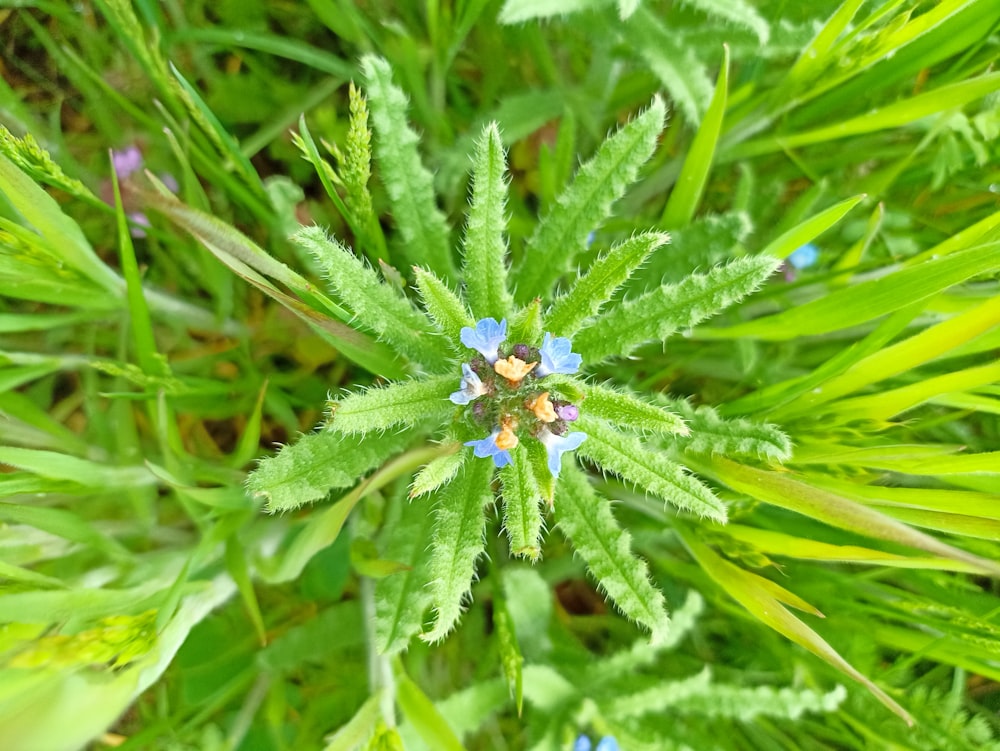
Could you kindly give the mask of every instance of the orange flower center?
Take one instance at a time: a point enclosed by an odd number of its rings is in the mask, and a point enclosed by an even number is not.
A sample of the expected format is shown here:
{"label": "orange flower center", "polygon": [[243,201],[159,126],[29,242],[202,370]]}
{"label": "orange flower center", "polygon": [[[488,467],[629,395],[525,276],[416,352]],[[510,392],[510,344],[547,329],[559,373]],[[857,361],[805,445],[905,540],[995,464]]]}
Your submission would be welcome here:
{"label": "orange flower center", "polygon": [[549,392],[544,392],[528,404],[529,410],[530,408],[540,422],[551,423],[555,421],[557,417],[554,407],[549,399]]}
{"label": "orange flower center", "polygon": [[498,359],[493,366],[496,373],[505,378],[512,384],[516,385],[533,369],[539,364],[536,362],[527,363],[513,355],[505,359]]}

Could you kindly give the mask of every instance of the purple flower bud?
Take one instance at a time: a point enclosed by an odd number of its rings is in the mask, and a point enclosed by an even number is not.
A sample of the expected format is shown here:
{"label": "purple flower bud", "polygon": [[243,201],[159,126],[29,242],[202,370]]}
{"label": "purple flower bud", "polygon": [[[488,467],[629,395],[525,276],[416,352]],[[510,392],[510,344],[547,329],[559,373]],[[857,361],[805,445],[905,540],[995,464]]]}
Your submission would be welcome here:
{"label": "purple flower bud", "polygon": [[481,422],[487,417],[487,410],[486,403],[482,401],[473,402],[472,411],[473,418]]}
{"label": "purple flower bud", "polygon": [[570,422],[576,421],[579,416],[579,410],[577,406],[572,404],[565,404],[556,406],[556,412],[559,418],[565,421]]}
{"label": "purple flower bud", "polygon": [[523,361],[527,362],[530,355],[530,349],[526,344],[520,343],[515,345],[512,352],[514,356]]}

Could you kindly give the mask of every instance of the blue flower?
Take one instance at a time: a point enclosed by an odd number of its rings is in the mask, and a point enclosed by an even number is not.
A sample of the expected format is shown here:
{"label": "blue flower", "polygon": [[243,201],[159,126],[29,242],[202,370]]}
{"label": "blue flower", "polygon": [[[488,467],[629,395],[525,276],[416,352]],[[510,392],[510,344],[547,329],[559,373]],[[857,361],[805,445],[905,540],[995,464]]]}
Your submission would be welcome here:
{"label": "blue flower", "polygon": [[538,435],[538,439],[543,443],[548,455],[548,467],[553,477],[557,479],[561,469],[561,459],[563,453],[577,449],[587,437],[586,433],[578,431],[559,436],[547,430],[542,430]]}
{"label": "blue flower", "polygon": [[592,745],[590,738],[586,735],[581,734],[576,740],[573,747],[573,751],[591,751]]}
{"label": "blue flower", "polygon": [[612,736],[604,736],[598,743],[596,751],[619,751],[619,746],[616,739]]}
{"label": "blue flower", "polygon": [[461,380],[461,389],[451,394],[449,398],[452,403],[459,405],[464,405],[469,403],[480,396],[486,393],[486,388],[479,377],[472,369],[469,364],[463,362],[462,367],[463,376]]}
{"label": "blue flower", "polygon": [[481,353],[486,360],[492,365],[498,358],[498,347],[506,338],[507,322],[504,318],[498,323],[493,317],[478,320],[475,329],[468,327],[461,327],[460,338],[462,344]]}
{"label": "blue flower", "polygon": [[485,438],[478,440],[468,441],[464,445],[474,447],[474,455],[479,458],[493,457],[496,467],[500,468],[511,463],[512,459],[508,450],[500,449],[497,445],[496,441],[501,432],[499,428]]}
{"label": "blue flower", "polygon": [[544,337],[543,343],[540,349],[541,362],[535,371],[536,377],[543,377],[552,373],[571,374],[576,373],[582,362],[582,356],[572,352],[570,339],[563,337],[553,337],[548,331]]}
{"label": "blue flower", "polygon": [[787,263],[794,268],[800,270],[814,265],[818,261],[820,250],[814,243],[806,243],[790,254],[787,259]]}

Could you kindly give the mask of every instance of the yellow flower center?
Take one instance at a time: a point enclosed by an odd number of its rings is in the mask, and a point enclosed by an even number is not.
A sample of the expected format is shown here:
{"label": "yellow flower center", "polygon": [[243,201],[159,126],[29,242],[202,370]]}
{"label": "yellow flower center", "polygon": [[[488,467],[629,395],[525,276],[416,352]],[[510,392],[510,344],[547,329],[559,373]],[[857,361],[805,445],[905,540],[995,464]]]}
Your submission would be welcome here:
{"label": "yellow flower center", "polygon": [[528,404],[529,410],[530,408],[540,422],[551,423],[557,419],[557,415],[553,406],[549,399],[549,392],[544,392]]}
{"label": "yellow flower center", "polygon": [[512,384],[516,385],[533,369],[539,364],[536,362],[527,363],[511,354],[506,360],[502,359],[498,359],[493,366],[496,373],[505,378]]}

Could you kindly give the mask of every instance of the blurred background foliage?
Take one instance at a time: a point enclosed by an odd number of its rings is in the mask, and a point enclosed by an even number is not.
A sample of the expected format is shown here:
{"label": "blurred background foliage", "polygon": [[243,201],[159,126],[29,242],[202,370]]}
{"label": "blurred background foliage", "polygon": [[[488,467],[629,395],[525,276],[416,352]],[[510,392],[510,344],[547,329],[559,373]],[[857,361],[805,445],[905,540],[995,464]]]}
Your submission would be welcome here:
{"label": "blurred background foliage", "polygon": [[[790,2],[786,0],[490,0],[399,2],[99,0],[75,3],[0,0],[0,153],[0,294],[0,746],[13,749],[350,749],[350,732],[324,741],[351,719],[369,748],[569,749],[578,733],[615,734],[623,748],[997,749],[998,663],[996,562],[1000,535],[1000,337],[998,172],[1000,8],[993,0]],[[493,545],[460,630],[440,647],[416,643],[391,665],[400,730],[378,725],[387,697],[368,692],[372,658],[362,588],[378,570],[377,531],[404,495],[411,477],[400,468],[356,489],[363,499],[339,537],[322,509],[268,518],[243,491],[244,475],[258,457],[314,427],[330,391],[372,383],[373,375],[281,304],[260,280],[267,275],[302,297],[317,273],[286,238],[297,225],[317,223],[350,240],[355,234],[291,134],[307,129],[323,158],[337,165],[360,55],[374,51],[391,62],[448,219],[461,227],[473,141],[487,121],[498,121],[509,149],[511,250],[515,260],[536,221],[607,133],[663,91],[672,112],[656,153],[609,223],[594,228],[593,256],[638,229],[669,229],[674,241],[633,280],[628,296],[748,252],[789,253],[814,239],[815,262],[777,275],[762,292],[719,318],[597,370],[646,394],[670,394],[717,442],[668,446],[731,502],[731,526],[700,525],[672,512],[657,513],[615,478],[597,479],[674,610],[675,641],[654,649],[606,604],[557,531],[548,535],[541,564],[527,568]],[[233,237],[182,212],[150,209],[147,178],[122,172],[122,207],[117,211],[110,150],[140,152],[144,166],[189,205],[231,226],[302,276],[279,278],[260,256],[238,254]],[[904,707],[917,724],[909,728],[827,655],[816,660],[817,636]],[[776,424],[792,439],[792,457],[779,470],[760,447],[759,424]],[[523,711],[499,670],[503,661],[522,660]],[[394,228],[377,178],[373,198],[391,249]],[[780,603],[806,611],[798,621]]]}

